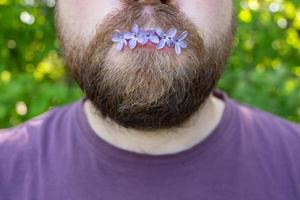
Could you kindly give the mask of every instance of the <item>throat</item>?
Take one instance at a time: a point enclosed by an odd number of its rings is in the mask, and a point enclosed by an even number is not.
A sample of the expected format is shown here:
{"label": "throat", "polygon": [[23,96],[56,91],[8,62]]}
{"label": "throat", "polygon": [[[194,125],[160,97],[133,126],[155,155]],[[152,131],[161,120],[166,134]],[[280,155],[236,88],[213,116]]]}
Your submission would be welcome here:
{"label": "throat", "polygon": [[178,153],[189,149],[201,142],[210,135],[220,122],[225,106],[224,102],[211,94],[195,114],[180,128],[168,129],[153,131],[149,132],[125,128],[117,124],[108,118],[104,119],[99,115],[97,110],[89,100],[84,101],[84,110],[86,117],[87,115],[88,122],[94,132],[106,142],[115,147],[128,151],[142,154],[155,155],[165,155]]}

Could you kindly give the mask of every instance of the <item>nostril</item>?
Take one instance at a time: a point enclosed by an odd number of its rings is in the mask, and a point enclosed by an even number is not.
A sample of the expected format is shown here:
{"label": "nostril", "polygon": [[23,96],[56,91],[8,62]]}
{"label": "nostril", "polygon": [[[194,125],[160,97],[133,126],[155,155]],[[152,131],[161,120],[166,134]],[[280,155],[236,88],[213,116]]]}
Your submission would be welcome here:
{"label": "nostril", "polygon": [[165,4],[169,4],[171,0],[161,0],[161,3]]}
{"label": "nostril", "polygon": [[169,4],[171,1],[172,0],[135,0],[133,1],[137,2],[152,3],[152,4],[155,3]]}

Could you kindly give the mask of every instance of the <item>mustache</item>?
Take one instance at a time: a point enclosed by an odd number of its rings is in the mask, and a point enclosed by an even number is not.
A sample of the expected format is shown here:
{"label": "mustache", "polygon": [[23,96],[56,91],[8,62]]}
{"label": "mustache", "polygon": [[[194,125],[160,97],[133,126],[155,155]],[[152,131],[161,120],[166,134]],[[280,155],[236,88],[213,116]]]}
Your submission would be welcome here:
{"label": "mustache", "polygon": [[161,4],[149,6],[144,4],[126,4],[119,10],[118,10],[111,14],[111,15],[115,15],[116,19],[117,24],[119,20],[117,19],[116,18],[119,18],[122,24],[121,28],[131,28],[131,26],[135,23],[140,25],[145,24],[146,24],[150,21],[151,21],[157,24],[155,25],[162,26],[178,26],[175,28],[178,28],[182,26],[184,26],[183,18],[182,14],[177,7],[176,7],[172,5]]}
{"label": "mustache", "polygon": [[[165,30],[174,27],[180,32],[186,31],[193,34],[189,34],[189,41],[202,41],[201,37],[198,33],[198,28],[184,15],[176,6],[172,5],[160,4],[151,6],[151,8],[146,8],[146,6],[142,4],[127,4],[122,6],[122,8],[114,11],[105,17],[102,23],[97,26],[96,34],[93,42],[98,42],[106,46],[112,46],[111,39],[116,30],[130,31],[133,25],[136,24],[143,28],[152,27],[157,28],[161,28]],[[151,9],[151,11],[147,13],[147,9]]]}

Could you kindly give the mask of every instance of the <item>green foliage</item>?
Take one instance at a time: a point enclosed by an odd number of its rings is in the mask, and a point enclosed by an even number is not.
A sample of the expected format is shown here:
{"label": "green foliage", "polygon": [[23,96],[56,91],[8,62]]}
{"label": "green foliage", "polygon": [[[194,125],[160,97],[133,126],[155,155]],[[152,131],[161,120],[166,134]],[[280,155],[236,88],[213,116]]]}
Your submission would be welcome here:
{"label": "green foliage", "polygon": [[300,5],[298,0],[243,0],[237,2],[239,7],[237,12],[238,22],[238,30],[236,42],[236,47],[231,58],[228,68],[219,84],[220,88],[228,92],[229,96],[251,105],[276,114],[293,121],[300,122]]}
{"label": "green foliage", "polygon": [[44,112],[52,106],[59,105],[71,102],[77,99],[81,96],[81,92],[67,74],[65,70],[63,61],[59,56],[59,51],[55,33],[53,12],[54,0],[49,0],[37,3],[33,0],[0,0],[0,71],[0,128],[13,126]]}
{"label": "green foliage", "polygon": [[[220,82],[218,87],[224,90],[233,98],[252,105],[294,121],[300,122],[300,7],[296,0],[239,0],[237,6],[238,30],[235,48],[226,72]],[[77,100],[83,94],[69,76],[59,55],[59,50],[54,28],[53,7],[56,1],[52,0],[35,1],[31,0],[0,0],[0,128],[13,126],[44,112],[52,106],[65,104]]]}

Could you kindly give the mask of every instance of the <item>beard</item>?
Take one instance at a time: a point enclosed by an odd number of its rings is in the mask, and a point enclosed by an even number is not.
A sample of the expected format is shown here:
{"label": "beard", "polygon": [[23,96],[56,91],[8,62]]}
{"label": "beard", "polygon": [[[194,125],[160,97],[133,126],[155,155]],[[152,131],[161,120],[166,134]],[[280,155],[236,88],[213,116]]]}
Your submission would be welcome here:
{"label": "beard", "polygon": [[[160,5],[154,6],[152,15],[143,14],[144,5],[140,4],[129,4],[118,11],[114,12],[107,16],[101,24],[97,26],[96,34],[87,47],[83,48],[69,41],[67,34],[60,23],[58,12],[57,29],[65,60],[73,76],[85,94],[97,110],[97,114],[102,118],[108,118],[120,126],[133,129],[147,131],[182,127],[195,112],[201,107],[212,91],[223,72],[232,47],[235,29],[235,22],[234,18],[226,34],[209,46],[205,46],[199,30],[177,7],[169,5]],[[189,35],[187,39],[188,47],[178,56],[173,52],[165,49],[161,50],[146,48],[138,48],[131,50],[127,48],[120,52],[115,50],[111,37],[115,30],[129,31],[133,24],[143,25],[143,28],[150,27],[162,27],[166,29],[174,27],[180,31],[187,31]]]}

